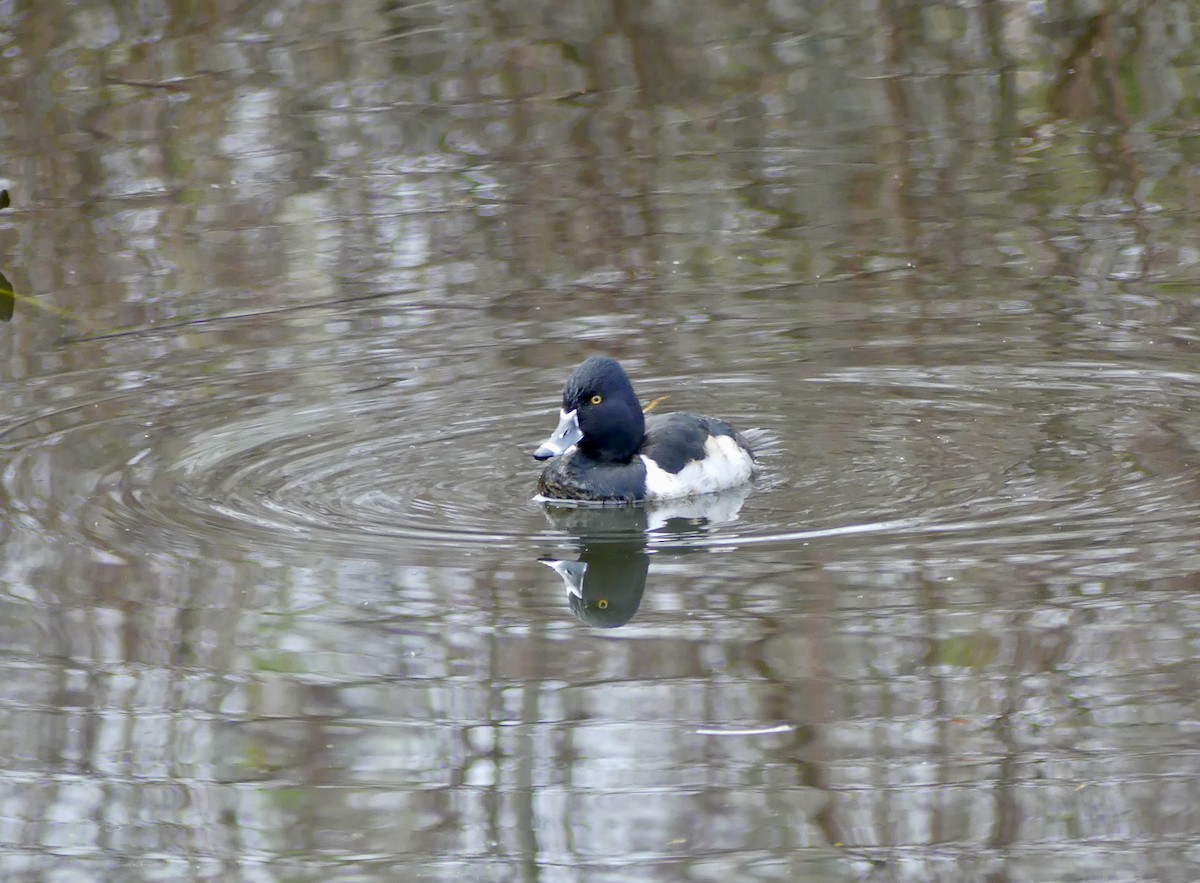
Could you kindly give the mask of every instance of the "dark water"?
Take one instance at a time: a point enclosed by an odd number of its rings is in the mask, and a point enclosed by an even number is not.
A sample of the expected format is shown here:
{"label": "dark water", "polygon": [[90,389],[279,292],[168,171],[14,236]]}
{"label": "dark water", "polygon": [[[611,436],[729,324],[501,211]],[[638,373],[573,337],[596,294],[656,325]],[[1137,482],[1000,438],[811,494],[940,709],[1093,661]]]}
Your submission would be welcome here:
{"label": "dark water", "polygon": [[[0,175],[13,203],[0,212],[0,784],[0,877],[6,880],[485,881],[1189,881],[1200,879],[1200,482],[1199,7],[1194,3],[437,4],[304,2],[118,4],[93,1],[9,5],[0,56]],[[760,439],[762,472],[751,489],[672,511],[563,512],[532,502],[538,468],[529,453],[553,426],[566,373],[593,351],[620,357],[645,400],[724,416]]]}

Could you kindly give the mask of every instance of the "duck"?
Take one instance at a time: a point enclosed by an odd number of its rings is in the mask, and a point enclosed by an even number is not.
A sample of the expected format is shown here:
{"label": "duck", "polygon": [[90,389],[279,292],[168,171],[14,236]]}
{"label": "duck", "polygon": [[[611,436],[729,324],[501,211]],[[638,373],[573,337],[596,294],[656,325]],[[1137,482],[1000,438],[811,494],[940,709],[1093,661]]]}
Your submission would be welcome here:
{"label": "duck", "polygon": [[628,376],[618,361],[606,356],[590,356],[573,371],[565,384],[558,424],[553,433],[532,454],[537,461],[551,461],[542,471],[538,484],[538,497],[544,501],[581,501],[634,504],[694,497],[742,485],[750,480],[756,468],[755,456],[748,441],[723,419],[687,413],[645,414]]}

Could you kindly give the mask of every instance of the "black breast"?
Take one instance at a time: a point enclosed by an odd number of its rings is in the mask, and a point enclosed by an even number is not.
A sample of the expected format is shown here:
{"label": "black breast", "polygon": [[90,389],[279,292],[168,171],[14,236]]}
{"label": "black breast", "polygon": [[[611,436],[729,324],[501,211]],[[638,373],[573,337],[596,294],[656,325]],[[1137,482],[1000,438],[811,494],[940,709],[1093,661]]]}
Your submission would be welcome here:
{"label": "black breast", "polygon": [[631,462],[624,464],[605,463],[582,455],[578,450],[554,459],[542,472],[538,486],[539,493],[548,498],[566,500],[642,501],[645,497],[646,469],[640,457],[634,457]]}

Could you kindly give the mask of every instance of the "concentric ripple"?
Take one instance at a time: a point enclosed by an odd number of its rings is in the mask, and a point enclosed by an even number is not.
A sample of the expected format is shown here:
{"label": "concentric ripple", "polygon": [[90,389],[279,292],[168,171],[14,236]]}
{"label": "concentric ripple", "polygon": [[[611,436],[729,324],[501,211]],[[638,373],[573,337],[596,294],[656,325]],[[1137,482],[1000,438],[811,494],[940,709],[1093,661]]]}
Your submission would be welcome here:
{"label": "concentric ripple", "polygon": [[510,437],[512,415],[445,423],[428,432],[428,424],[396,415],[384,401],[361,400],[344,405],[266,411],[213,427],[197,427],[186,439],[143,451],[106,475],[100,483],[95,525],[111,537],[142,524],[165,528],[178,535],[256,546],[311,547],[347,555],[394,554],[396,543],[443,548],[510,548],[525,541],[538,514],[528,503],[534,469],[516,469],[518,442]]}
{"label": "concentric ripple", "polygon": [[512,500],[529,500],[533,469],[514,469],[521,440],[511,437],[513,424],[536,419],[533,413],[486,415],[469,420],[428,423],[390,413],[387,401],[367,401],[348,413],[319,409],[264,414],[194,436],[162,470],[162,479],[176,489],[178,507],[161,507],[156,514],[166,521],[173,511],[180,525],[196,527],[224,520],[229,526],[241,523],[251,530],[305,535],[328,541],[346,540],[357,546],[367,537],[424,541],[437,545],[499,544],[510,547],[528,532],[513,521]]}
{"label": "concentric ripple", "polygon": [[[721,411],[744,428],[758,423],[766,432],[761,475],[749,496],[716,519],[685,519],[669,533],[675,547],[789,546],[826,540],[861,541],[858,554],[898,554],[917,545],[927,561],[983,554],[1050,562],[1072,548],[1071,567],[1103,574],[1153,565],[1159,569],[1195,568],[1189,529],[1200,516],[1191,403],[1200,398],[1200,376],[1126,369],[1117,364],[1079,362],[1000,371],[982,367],[844,369],[808,379],[802,391],[810,418],[798,421],[778,405],[778,385],[767,378],[744,378],[766,393],[750,406],[730,394]],[[11,454],[2,481],[14,508],[28,519],[80,534],[108,555],[167,548],[305,550],[364,557],[395,555],[399,545],[444,556],[484,549],[538,552],[574,539],[531,501],[538,468],[528,453],[553,420],[546,405],[516,391],[537,386],[520,377],[486,395],[512,404],[505,411],[477,406],[477,390],[461,379],[424,389],[403,381],[359,391],[342,382],[251,397],[245,376],[216,383],[93,390],[8,422],[0,441]],[[703,390],[705,398],[721,397],[721,384]]]}

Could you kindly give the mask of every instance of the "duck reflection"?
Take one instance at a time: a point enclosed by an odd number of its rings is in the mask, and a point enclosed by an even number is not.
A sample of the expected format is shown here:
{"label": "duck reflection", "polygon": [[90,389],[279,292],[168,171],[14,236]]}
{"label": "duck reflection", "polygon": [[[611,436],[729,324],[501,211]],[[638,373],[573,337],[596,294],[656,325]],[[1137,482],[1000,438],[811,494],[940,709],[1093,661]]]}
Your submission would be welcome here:
{"label": "duck reflection", "polygon": [[556,529],[572,534],[580,543],[577,560],[544,558],[538,559],[559,574],[565,584],[570,610],[580,621],[597,628],[616,628],[629,622],[637,612],[644,594],[652,552],[671,551],[679,553],[704,550],[703,539],[712,525],[735,520],[749,491],[748,485],[721,493],[690,499],[631,507],[564,506],[549,500],[542,505],[547,518]]}

